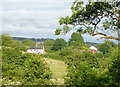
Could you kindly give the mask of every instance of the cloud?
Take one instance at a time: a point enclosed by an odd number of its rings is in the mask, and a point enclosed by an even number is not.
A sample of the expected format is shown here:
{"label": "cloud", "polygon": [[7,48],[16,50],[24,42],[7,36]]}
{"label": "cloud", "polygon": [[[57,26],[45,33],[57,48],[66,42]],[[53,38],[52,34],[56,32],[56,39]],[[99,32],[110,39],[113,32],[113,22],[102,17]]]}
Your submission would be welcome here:
{"label": "cloud", "polygon": [[[66,9],[62,7],[63,5],[56,6],[56,5],[54,2],[53,5],[48,5],[46,6],[41,7],[41,3],[40,2],[38,7],[38,3],[30,4],[26,4],[25,8],[23,4],[22,6],[21,3],[19,3],[19,5],[17,5],[18,3],[10,3],[12,2],[5,4],[4,2],[3,7],[4,10],[2,11],[3,15],[2,17],[3,25],[3,32],[8,32],[12,35],[17,36],[21,36],[25,35],[23,36],[34,37],[39,37],[39,38],[43,37],[47,36],[45,37],[51,37],[52,35],[52,38],[56,38],[54,34],[55,29],[59,26],[58,21],[61,16],[65,16],[71,14],[70,9],[68,8]],[[49,7],[53,8],[54,9],[46,8]],[[45,7],[45,9],[45,10],[42,9]],[[40,9],[36,9],[36,7],[38,8]],[[20,8],[17,8],[18,6]],[[7,9],[5,8],[10,8],[8,9]],[[37,4],[37,6],[35,5]],[[17,6],[16,8],[16,4]],[[19,6],[21,5],[21,7]],[[9,9],[11,8],[13,9]]]}
{"label": "cloud", "polygon": [[18,1],[14,0],[1,0],[1,2],[68,2],[72,1],[73,2],[75,0],[16,0]]}
{"label": "cloud", "polygon": [[[72,33],[76,31],[74,29],[66,34],[67,35],[60,35],[56,36],[54,35],[54,31],[58,28],[60,28],[58,21],[59,21],[60,17],[70,16],[71,15],[71,11],[70,8],[74,0],[18,0],[20,1],[12,0],[2,0],[0,4],[0,10],[2,7],[2,15],[0,12],[0,16],[2,20],[2,32],[5,33],[9,33],[13,36],[22,36],[27,37],[44,38],[54,38],[52,39],[60,38],[64,38],[67,42],[71,36]],[[89,35],[83,35],[85,41],[96,42],[103,42],[103,40],[99,41],[95,40],[100,36],[93,37]]]}

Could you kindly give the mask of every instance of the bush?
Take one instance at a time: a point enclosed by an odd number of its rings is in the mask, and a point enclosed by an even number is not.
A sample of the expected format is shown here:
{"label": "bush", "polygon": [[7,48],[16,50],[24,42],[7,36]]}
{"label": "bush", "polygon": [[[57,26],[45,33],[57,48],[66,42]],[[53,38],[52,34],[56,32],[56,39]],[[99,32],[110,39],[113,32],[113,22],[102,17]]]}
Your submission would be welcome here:
{"label": "bush", "polygon": [[111,48],[113,48],[118,47],[116,46],[118,45],[113,42],[109,40],[104,40],[104,43],[100,44],[97,45],[98,50],[102,52],[103,52],[103,54],[109,53]]}
{"label": "bush", "polygon": [[31,40],[27,39],[26,40],[22,40],[22,44],[26,46],[30,46],[35,45],[35,42]]}
{"label": "bush", "polygon": [[56,40],[53,45],[51,49],[57,51],[62,49],[67,46],[67,42],[63,39],[56,39]]}
{"label": "bush", "polygon": [[67,56],[66,64],[68,65],[68,72],[65,78],[65,84],[67,85],[71,85],[78,86],[76,85],[84,86],[91,85],[95,84],[96,86],[96,78],[95,78],[97,74],[96,75],[97,71],[98,66],[99,68],[98,63],[96,57],[96,56],[90,53],[81,53],[77,52],[71,55]]}
{"label": "bush", "polygon": [[[117,49],[115,49],[111,50],[112,53],[111,54],[113,58],[108,58],[105,60],[103,60],[99,58],[97,58],[97,56],[91,53],[83,52],[85,53],[74,52],[76,53],[66,56],[66,63],[68,66],[67,68],[68,72],[65,78],[65,85],[76,86],[74,87],[81,86],[96,86],[94,87],[104,86],[113,87],[113,86],[117,87],[119,85],[120,81],[119,82],[120,72],[119,74],[120,70],[120,61],[119,57],[120,57],[117,51]],[[114,59],[112,63],[111,60],[113,59]],[[105,64],[102,63],[104,62]]]}
{"label": "bush", "polygon": [[108,69],[109,70],[108,75],[109,73],[109,83],[111,86],[115,86],[115,85],[119,86],[120,84],[120,58],[119,60],[120,56],[119,56],[113,61],[112,62],[112,63]]}
{"label": "bush", "polygon": [[69,48],[66,48],[62,49],[59,53],[59,55],[64,57],[65,56],[70,55],[75,51],[73,49]]}
{"label": "bush", "polygon": [[101,58],[103,57],[103,53],[101,52],[97,52],[95,53],[96,57]]}
{"label": "bush", "polygon": [[103,55],[105,56],[103,57],[107,58],[111,58],[111,54],[109,53],[107,53]]}
{"label": "bush", "polygon": [[109,67],[108,68],[108,72],[109,76],[108,81],[109,79],[109,85],[110,83],[111,87],[115,86],[118,87],[120,84],[120,53],[119,55],[120,49],[118,48],[113,48],[115,49],[111,49],[112,54],[111,52],[112,56],[111,56],[113,60]]}
{"label": "bush", "polygon": [[56,51],[50,49],[53,47],[47,47],[49,46],[46,47],[45,45],[45,51],[48,53],[55,53]]}
{"label": "bush", "polygon": [[42,60],[40,56],[35,54],[27,53],[23,54],[19,51],[12,48],[4,47],[2,53],[3,51],[2,62],[2,69],[3,83],[1,84],[6,85],[4,84],[11,85],[13,82],[14,84],[12,85],[18,85],[18,83],[19,81],[19,84],[24,85],[48,85],[52,82],[50,82],[51,76],[52,75],[49,68],[45,62],[46,61]]}

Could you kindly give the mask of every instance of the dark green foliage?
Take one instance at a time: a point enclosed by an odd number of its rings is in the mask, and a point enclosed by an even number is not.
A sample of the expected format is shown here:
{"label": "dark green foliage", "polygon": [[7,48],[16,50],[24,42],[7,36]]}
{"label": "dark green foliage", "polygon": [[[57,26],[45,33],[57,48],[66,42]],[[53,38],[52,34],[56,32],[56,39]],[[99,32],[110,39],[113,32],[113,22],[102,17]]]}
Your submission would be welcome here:
{"label": "dark green foliage", "polygon": [[12,37],[8,34],[4,33],[0,35],[2,38],[2,46],[12,47],[13,48],[17,50],[26,51],[27,51],[28,48],[23,45],[21,45],[23,44],[18,41],[16,41],[12,40]]}
{"label": "dark green foliage", "polygon": [[103,57],[107,58],[111,58],[111,54],[109,53],[107,53],[103,55],[105,56]]}
{"label": "dark green foliage", "polygon": [[31,40],[27,39],[28,40],[22,40],[22,44],[26,46],[31,46],[35,45],[35,42]]}
{"label": "dark green foliage", "polygon": [[104,43],[100,44],[97,45],[98,50],[102,52],[103,52],[103,54],[109,53],[111,48],[117,47],[117,46],[114,42],[107,40],[105,40]]}
{"label": "dark green foliage", "polygon": [[23,44],[18,41],[13,41],[15,42],[11,44],[13,45],[9,46],[11,47],[18,50],[25,51],[26,52],[28,48],[29,47],[27,47],[23,45],[21,45]]}
{"label": "dark green foliage", "polygon": [[74,53],[74,50],[70,48],[66,48],[62,49],[59,53],[59,55],[64,57],[65,56],[70,55]]}
{"label": "dark green foliage", "polygon": [[109,45],[111,44],[98,44],[97,47],[99,51],[103,52],[103,54],[108,53],[109,50],[111,46]]}
{"label": "dark green foliage", "polygon": [[46,40],[43,42],[44,46],[51,46],[49,47],[53,46],[54,42],[53,40],[48,40],[50,39]]}
{"label": "dark green foliage", "polygon": [[2,46],[9,46],[13,44],[15,42],[12,40],[12,36],[11,38],[10,35],[6,33],[1,34],[0,36],[2,40],[1,39],[2,43]]}
{"label": "dark green foliage", "polygon": [[53,50],[57,51],[62,49],[63,48],[67,46],[67,42],[63,39],[56,39],[55,43],[53,44],[52,49]]}
{"label": "dark green foliage", "polygon": [[120,84],[120,56],[118,56],[112,63],[110,67],[108,68],[109,70],[109,83],[111,86],[118,85]]}
{"label": "dark green foliage", "polygon": [[2,75],[3,83],[1,84],[10,84],[8,85],[13,84],[10,82],[14,82],[14,85],[17,85],[18,83],[22,85],[48,85],[52,82],[50,82],[51,76],[51,74],[50,70],[44,60],[43,61],[39,55],[27,53],[23,54],[18,50],[13,48],[7,47],[3,47],[2,54],[3,54],[2,57]]}
{"label": "dark green foliage", "polygon": [[95,53],[96,57],[101,58],[103,57],[103,53],[101,52],[97,52]]}
{"label": "dark green foliage", "polygon": [[73,33],[71,36],[71,37],[68,42],[68,46],[76,46],[74,47],[79,46],[84,46],[85,44],[84,40],[83,39],[83,38],[80,33]]}
{"label": "dark green foliage", "polygon": [[28,53],[22,54],[22,52],[27,50],[26,46],[23,45],[33,45],[34,42],[30,40],[25,40],[24,39],[23,44],[18,41],[16,41],[12,40],[11,36],[8,35],[10,34],[1,34],[3,43],[2,44],[2,80],[3,78],[2,83],[3,85],[7,84],[8,85],[48,85],[52,84],[50,80],[51,78],[51,73],[49,68],[45,62],[46,61],[42,60],[40,56],[35,54],[32,54]]}
{"label": "dark green foliage", "polygon": [[65,56],[66,58],[66,61],[65,59],[67,66],[68,64],[67,70],[68,68],[68,72],[65,78],[65,85],[69,85],[77,87],[78,86],[92,86],[97,87],[101,86],[118,87],[118,86],[120,82],[120,60],[118,52],[118,48],[116,47],[114,47],[110,49],[109,53],[110,57],[108,58],[102,58],[103,54],[102,53],[98,53],[92,54],[87,52],[81,53],[79,51],[77,52],[73,52],[75,53],[67,56]]}
{"label": "dark green foliage", "polygon": [[[41,57],[36,57],[38,56],[31,54],[33,55],[29,55],[26,57],[30,59],[28,61],[27,58],[25,62],[24,60],[24,68],[21,68],[21,69],[23,72],[20,73],[22,73],[25,71],[26,71],[22,78],[23,78],[22,82],[24,85],[28,85],[26,84],[31,85],[49,85],[50,84],[51,74],[49,68],[47,67],[45,62],[41,59],[38,59]],[[23,55],[22,58],[27,56],[25,55]],[[30,57],[31,56],[33,57]]]}
{"label": "dark green foliage", "polygon": [[97,73],[96,69],[99,67],[98,64],[96,57],[92,54],[90,53],[75,53],[69,56],[67,56],[66,64],[68,65],[68,70],[67,77],[65,79],[65,83],[66,85],[70,85],[77,86],[77,85],[84,86],[89,86],[95,84],[93,85],[97,85],[96,82],[96,73]]}
{"label": "dark green foliage", "polygon": [[20,37],[12,37],[13,40],[17,41],[28,40],[28,39],[31,40],[35,42],[42,42],[46,40],[53,40],[54,42],[54,39],[48,38],[32,38]]}
{"label": "dark green foliage", "polygon": [[50,53],[55,53],[56,51],[55,50],[51,50],[52,47],[45,47],[45,52]]}
{"label": "dark green foliage", "polygon": [[120,53],[119,55],[120,50],[118,46],[117,48],[111,49],[111,56],[113,61],[112,62],[109,66],[108,68],[109,72],[108,70],[109,79],[108,77],[109,81],[109,84],[112,86],[118,85],[116,86],[120,85]]}
{"label": "dark green foliage", "polygon": [[[98,39],[106,38],[104,39],[111,39],[120,40],[120,39],[117,35],[116,38],[111,32],[111,35],[105,32],[108,31],[112,32],[110,31],[117,33],[115,32],[119,32],[119,26],[120,22],[119,21],[120,17],[118,16],[119,12],[119,2],[90,2],[84,3],[83,1],[75,0],[72,5],[71,8],[72,14],[71,16],[61,17],[59,21],[59,24],[63,26],[63,29],[56,29],[55,34],[58,35],[62,33],[66,33],[65,34],[73,29],[77,29],[76,31],[85,34],[83,33],[87,33],[91,35],[92,36],[99,35],[103,35],[103,37]],[[101,26],[98,25],[101,24]]]}
{"label": "dark green foliage", "polygon": [[74,65],[75,67],[79,66],[79,63],[83,61],[85,61],[91,64],[92,65],[94,65],[91,67],[98,67],[97,62],[96,56],[94,54],[87,52],[81,53],[78,51],[79,52],[75,52],[75,53],[70,55],[66,57],[67,59],[66,63],[67,63],[68,66]]}

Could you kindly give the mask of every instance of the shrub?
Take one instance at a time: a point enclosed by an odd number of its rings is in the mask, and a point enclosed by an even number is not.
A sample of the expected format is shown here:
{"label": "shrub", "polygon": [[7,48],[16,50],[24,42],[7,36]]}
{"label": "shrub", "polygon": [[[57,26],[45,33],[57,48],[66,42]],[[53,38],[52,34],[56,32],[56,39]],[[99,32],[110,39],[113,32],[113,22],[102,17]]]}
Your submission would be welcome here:
{"label": "shrub", "polygon": [[[77,52],[71,55],[65,57],[67,58],[66,63],[68,66],[67,68],[68,72],[65,78],[65,85],[76,86],[74,87],[83,86],[93,86],[97,87],[102,86],[106,86],[113,87],[113,86],[117,87],[119,85],[120,81],[119,82],[120,72],[119,74],[120,70],[120,62],[119,55],[117,51],[117,49],[113,49],[112,52],[115,52],[110,54],[114,56],[112,56],[114,60],[112,61],[114,62],[111,62],[111,58],[106,58],[108,59],[106,60],[102,60],[101,59],[96,57],[96,55],[89,53],[86,52],[82,53]],[[109,63],[107,60],[109,59]],[[100,61],[102,61],[102,63],[100,63]],[[103,64],[104,61],[105,64]],[[109,64],[106,64],[107,63]]]}
{"label": "shrub", "polygon": [[13,83],[10,82],[14,82],[14,85],[17,85],[17,82],[19,82],[19,84],[24,85],[48,85],[52,82],[50,82],[51,76],[52,75],[49,68],[45,62],[44,59],[43,61],[39,55],[29,53],[21,54],[21,52],[12,48],[4,47],[2,53],[3,51],[2,62],[2,68],[3,84],[2,82],[3,86],[5,84],[9,85]]}
{"label": "shrub", "polygon": [[107,58],[111,58],[111,53],[108,53],[104,54],[104,57]]}
{"label": "shrub", "polygon": [[101,58],[103,57],[103,53],[101,52],[97,52],[95,53],[96,57]]}
{"label": "shrub", "polygon": [[67,42],[63,39],[56,39],[56,40],[53,45],[51,49],[57,51],[62,49],[67,46]]}
{"label": "shrub", "polygon": [[120,53],[119,55],[120,50],[119,47],[117,48],[111,49],[111,53],[112,51],[111,55],[113,56],[111,56],[113,60],[109,67],[108,68],[108,72],[109,78],[108,78],[110,86],[113,87],[114,86],[118,87],[120,84]]}
{"label": "shrub", "polygon": [[70,55],[74,52],[73,49],[69,48],[65,48],[63,49],[59,52],[60,57],[61,56],[65,56]]}
{"label": "shrub", "polygon": [[90,53],[84,52],[86,53],[81,53],[77,52],[73,54],[66,57],[67,58],[66,63],[68,66],[68,72],[65,78],[65,84],[68,85],[73,85],[75,86],[80,85],[82,86],[87,85],[91,85],[96,83],[96,78],[95,78],[97,74],[96,75],[97,71],[98,66],[99,68],[98,63],[96,57],[96,56]]}

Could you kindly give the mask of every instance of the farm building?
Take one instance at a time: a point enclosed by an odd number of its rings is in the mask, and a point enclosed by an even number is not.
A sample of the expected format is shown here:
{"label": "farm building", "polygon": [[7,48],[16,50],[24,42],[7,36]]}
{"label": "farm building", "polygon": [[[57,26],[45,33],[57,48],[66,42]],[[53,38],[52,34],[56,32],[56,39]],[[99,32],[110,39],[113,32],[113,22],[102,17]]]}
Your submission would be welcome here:
{"label": "farm building", "polygon": [[91,52],[93,53],[93,54],[97,52],[98,52],[97,48],[93,46],[91,46],[90,49],[82,49],[79,51],[84,52],[88,52],[86,51]]}
{"label": "farm building", "polygon": [[90,50],[91,50],[93,54],[97,52],[98,51],[96,47],[92,46],[91,45]]}
{"label": "farm building", "polygon": [[30,48],[26,51],[29,53],[30,53],[43,54],[47,53],[44,51],[44,46],[38,46],[38,43],[36,43],[36,46],[30,46]]}

